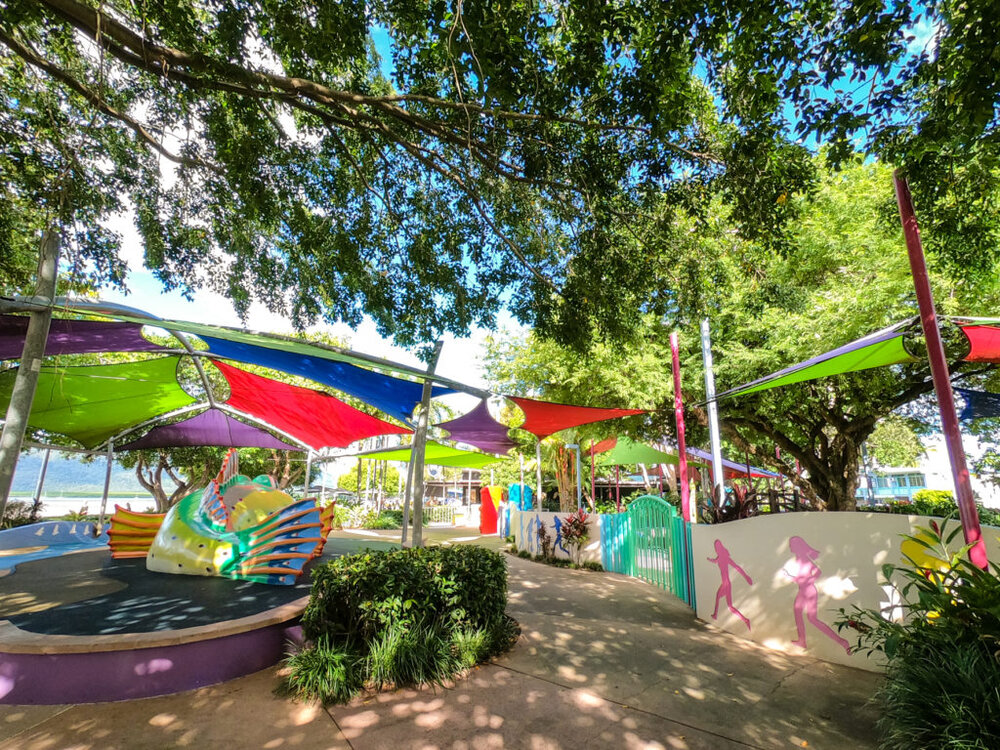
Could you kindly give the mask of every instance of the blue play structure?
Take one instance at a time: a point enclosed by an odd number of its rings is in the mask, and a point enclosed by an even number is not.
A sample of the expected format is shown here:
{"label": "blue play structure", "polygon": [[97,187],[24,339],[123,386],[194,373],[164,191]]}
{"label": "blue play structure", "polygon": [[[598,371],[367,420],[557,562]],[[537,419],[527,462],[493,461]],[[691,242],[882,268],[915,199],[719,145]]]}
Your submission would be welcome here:
{"label": "blue play structure", "polygon": [[533,492],[530,486],[517,483],[509,485],[508,494],[508,506],[520,510],[531,510],[533,506]]}
{"label": "blue play structure", "polygon": [[105,531],[95,537],[94,532],[95,524],[88,522],[56,521],[47,521],[0,531],[0,575],[24,562],[67,554],[84,550],[106,548],[109,540]]}

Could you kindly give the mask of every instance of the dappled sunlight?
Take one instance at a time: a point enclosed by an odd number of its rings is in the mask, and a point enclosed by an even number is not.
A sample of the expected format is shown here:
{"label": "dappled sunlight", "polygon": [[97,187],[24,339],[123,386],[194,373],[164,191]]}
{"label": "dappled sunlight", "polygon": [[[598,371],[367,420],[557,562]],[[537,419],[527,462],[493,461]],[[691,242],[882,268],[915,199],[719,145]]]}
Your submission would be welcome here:
{"label": "dappled sunlight", "polygon": [[123,702],[60,707],[20,732],[0,738],[0,750],[132,750],[139,747],[164,748],[258,747],[285,750],[347,750],[348,746],[331,720],[318,704],[293,702],[273,695],[278,671],[270,669],[228,683],[169,696]]}
{"label": "dappled sunlight", "polygon": [[[228,683],[173,696],[121,703],[68,707],[14,707],[0,714],[0,750],[128,750],[135,747],[178,748],[257,747],[278,750],[442,750],[580,750],[585,747],[636,750],[738,750],[748,748],[872,748],[874,716],[865,703],[878,679],[876,675],[818,661],[783,643],[770,644],[786,650],[772,650],[701,621],[676,597],[649,584],[622,576],[555,568],[509,557],[509,611],[522,630],[512,650],[442,686],[363,694],[347,705],[325,707],[273,696],[278,670],[269,670]],[[850,569],[828,579],[840,587],[852,580]],[[783,575],[790,611],[796,584]],[[746,599],[748,613],[760,605]]]}

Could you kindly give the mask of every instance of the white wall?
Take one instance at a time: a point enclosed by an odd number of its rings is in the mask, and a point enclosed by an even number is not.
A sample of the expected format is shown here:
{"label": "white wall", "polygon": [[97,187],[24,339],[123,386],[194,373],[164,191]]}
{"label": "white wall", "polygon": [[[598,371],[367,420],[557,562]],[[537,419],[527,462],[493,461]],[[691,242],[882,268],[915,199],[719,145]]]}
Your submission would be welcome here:
{"label": "white wall", "polygon": [[[529,551],[532,555],[541,554],[541,546],[537,538],[537,530],[540,522],[544,524],[555,545],[556,537],[556,518],[563,519],[569,514],[548,512],[522,511],[512,509],[510,513],[510,533],[514,536],[516,549]],[[591,514],[588,519],[589,539],[582,549],[581,562],[593,561],[601,563],[601,538],[598,514]],[[557,546],[554,547],[554,556],[563,559],[571,559],[568,546]]]}
{"label": "white wall", "polygon": [[[864,608],[888,609],[895,603],[880,574],[883,563],[904,563],[900,550],[901,535],[929,522],[930,518],[899,515],[825,512],[776,514],[716,525],[697,525],[692,528],[693,555],[698,617],[725,630],[776,649],[809,654],[820,659],[878,671],[880,663],[861,654],[848,654],[836,638],[843,637],[854,647],[855,635],[847,631],[837,636],[833,624],[841,607],[850,610],[854,603]],[[717,617],[712,617],[717,595],[724,592],[719,562],[708,562],[717,556],[717,541],[754,582],[750,585],[732,566],[728,566],[732,605],[751,623],[749,628],[728,606],[724,596],[720,599]],[[796,603],[805,615],[809,608],[805,600],[811,592],[807,579],[812,579],[816,597],[815,618],[832,628],[833,636],[803,616],[806,647],[797,645]],[[982,527],[991,560],[1000,559],[1000,528]],[[793,537],[799,537],[819,553],[812,559],[797,542],[798,557],[789,545]]]}

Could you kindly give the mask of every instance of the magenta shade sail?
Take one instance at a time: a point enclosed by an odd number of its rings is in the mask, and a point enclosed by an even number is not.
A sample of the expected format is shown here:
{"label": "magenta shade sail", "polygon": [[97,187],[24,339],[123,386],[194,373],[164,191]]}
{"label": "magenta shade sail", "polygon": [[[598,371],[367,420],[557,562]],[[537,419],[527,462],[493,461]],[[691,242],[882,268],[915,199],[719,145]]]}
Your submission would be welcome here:
{"label": "magenta shade sail", "polygon": [[282,450],[304,450],[302,447],[284,442],[262,429],[239,421],[217,409],[209,409],[193,417],[168,425],[155,427],[142,437],[118,448],[119,451],[152,448],[192,446],[252,447]]}
{"label": "magenta shade sail", "polygon": [[[47,356],[102,352],[158,351],[165,348],[142,337],[141,332],[142,326],[130,323],[78,320],[52,319],[45,352]],[[0,315],[0,360],[17,359],[21,357],[28,324],[28,316]]]}
{"label": "magenta shade sail", "polygon": [[451,440],[472,445],[486,452],[499,454],[507,452],[517,444],[509,438],[507,427],[493,419],[489,412],[486,400],[482,400],[474,410],[456,419],[435,425],[448,431]]}

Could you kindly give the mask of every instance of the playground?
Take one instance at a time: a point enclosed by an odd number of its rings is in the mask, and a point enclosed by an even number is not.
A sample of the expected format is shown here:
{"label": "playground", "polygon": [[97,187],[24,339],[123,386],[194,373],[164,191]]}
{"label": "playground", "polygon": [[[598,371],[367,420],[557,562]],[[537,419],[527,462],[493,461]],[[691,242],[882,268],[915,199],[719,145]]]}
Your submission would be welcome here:
{"label": "playground", "polygon": [[[572,748],[584,743],[601,747],[657,747],[708,750],[751,748],[874,748],[874,711],[866,703],[879,677],[873,673],[833,664],[806,655],[781,653],[715,629],[666,591],[629,577],[554,568],[510,557],[510,613],[520,624],[521,636],[513,651],[442,687],[384,693],[325,710],[315,704],[295,704],[273,695],[277,669],[271,668],[222,684],[163,697],[104,704],[41,706],[0,706],[0,749],[19,750],[87,746],[113,749],[228,744],[244,747],[347,748],[366,750],[388,747],[515,747]],[[326,554],[393,542],[390,532],[372,532],[363,541],[355,534],[334,531]],[[468,529],[431,529],[427,540],[435,544],[470,536]],[[464,542],[500,546],[497,536]]]}

